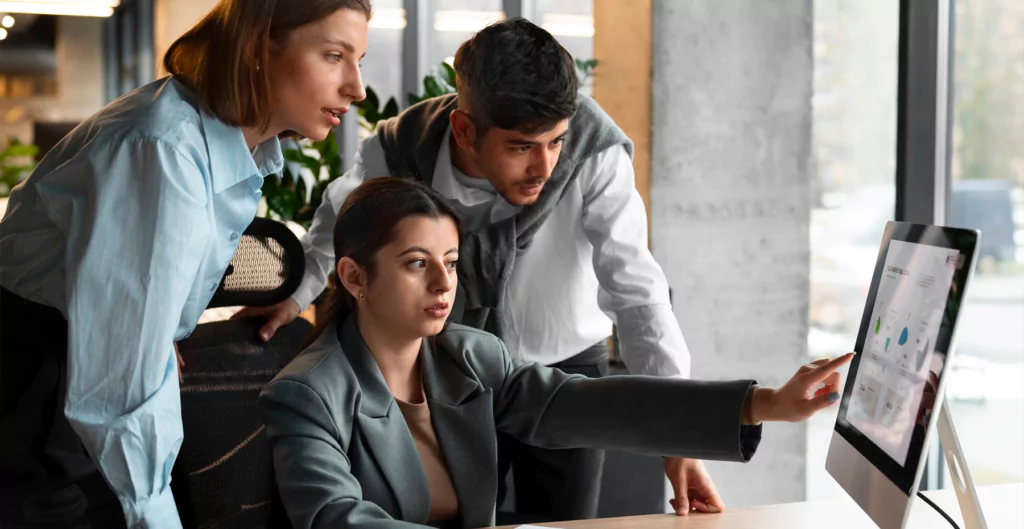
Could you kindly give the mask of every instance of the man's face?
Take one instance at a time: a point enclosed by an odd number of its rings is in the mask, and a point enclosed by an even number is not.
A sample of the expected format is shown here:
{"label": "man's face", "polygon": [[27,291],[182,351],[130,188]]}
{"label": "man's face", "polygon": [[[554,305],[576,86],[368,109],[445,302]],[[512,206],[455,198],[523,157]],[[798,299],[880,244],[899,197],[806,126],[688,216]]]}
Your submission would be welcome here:
{"label": "man's face", "polygon": [[478,134],[471,153],[475,166],[506,201],[515,206],[525,206],[536,201],[558,161],[570,121],[566,119],[545,130],[529,133],[492,127],[482,134]]}

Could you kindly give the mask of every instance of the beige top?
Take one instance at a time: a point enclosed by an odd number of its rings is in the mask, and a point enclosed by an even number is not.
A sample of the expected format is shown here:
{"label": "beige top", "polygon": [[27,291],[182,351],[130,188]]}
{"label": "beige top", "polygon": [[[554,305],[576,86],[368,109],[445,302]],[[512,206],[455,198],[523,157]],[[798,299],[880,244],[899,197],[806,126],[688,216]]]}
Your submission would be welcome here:
{"label": "beige top", "polygon": [[430,513],[428,517],[428,523],[441,522],[453,519],[458,515],[458,500],[431,421],[429,408],[425,398],[421,403],[415,404],[396,399],[403,414],[416,446],[428,483],[431,501]]}

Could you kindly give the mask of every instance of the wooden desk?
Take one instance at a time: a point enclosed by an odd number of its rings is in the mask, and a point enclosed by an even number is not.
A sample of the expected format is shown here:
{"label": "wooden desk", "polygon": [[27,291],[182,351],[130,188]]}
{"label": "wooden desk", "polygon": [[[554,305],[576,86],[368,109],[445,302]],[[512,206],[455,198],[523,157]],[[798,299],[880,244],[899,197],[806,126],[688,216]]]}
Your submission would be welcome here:
{"label": "wooden desk", "polygon": [[[837,500],[808,502],[731,509],[719,514],[692,514],[686,518],[667,514],[554,523],[537,525],[571,529],[802,529],[868,529],[877,527],[848,496]],[[1024,529],[1024,484],[988,486],[977,489],[989,529]],[[951,528],[948,522],[925,502],[917,498],[913,504],[909,528],[934,529]],[[963,527],[956,497],[952,490],[925,493]],[[506,526],[501,529],[512,529],[518,526]]]}

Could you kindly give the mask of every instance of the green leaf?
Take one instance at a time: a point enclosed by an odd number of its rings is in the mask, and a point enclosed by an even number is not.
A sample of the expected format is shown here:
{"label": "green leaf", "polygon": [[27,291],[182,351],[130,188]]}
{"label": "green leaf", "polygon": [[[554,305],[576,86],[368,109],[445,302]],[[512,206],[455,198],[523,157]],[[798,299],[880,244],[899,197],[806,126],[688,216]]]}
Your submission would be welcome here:
{"label": "green leaf", "polygon": [[438,96],[442,95],[449,94],[456,92],[455,87],[447,82],[443,78],[438,77],[436,79],[440,92]]}
{"label": "green leaf", "polygon": [[456,85],[456,73],[454,69],[451,65],[446,62],[442,61],[441,66],[439,73],[440,77],[445,83],[454,88]]}
{"label": "green leaf", "polygon": [[329,165],[331,161],[340,157],[337,141],[333,129],[332,129],[324,141],[323,148],[319,150],[321,155],[321,158],[325,165]]}
{"label": "green leaf", "polygon": [[293,193],[280,193],[267,198],[267,202],[268,208],[279,216],[282,220],[286,221],[293,220],[300,206],[297,196]]}
{"label": "green leaf", "polygon": [[438,83],[436,79],[432,76],[428,76],[424,78],[423,82],[425,90],[425,98],[431,98],[439,96],[444,94],[444,92]]}
{"label": "green leaf", "polygon": [[389,119],[397,116],[399,112],[397,101],[392,97],[388,101],[382,112],[383,119]]}
{"label": "green leaf", "polygon": [[298,163],[303,163],[302,158],[306,156],[302,151],[294,149],[285,149],[281,152],[283,152],[284,158],[288,161]]}
{"label": "green leaf", "polygon": [[307,203],[306,194],[306,188],[305,179],[298,175],[296,175],[296,182],[294,194],[295,194],[297,201],[297,207],[300,208]]}
{"label": "green leaf", "polygon": [[37,155],[39,151],[38,147],[31,145],[24,145],[11,143],[0,155],[0,158],[13,157],[33,157]]}
{"label": "green leaf", "polygon": [[377,95],[375,91],[370,87],[366,87],[366,97],[361,103],[375,110],[379,107],[379,100]]}
{"label": "green leaf", "polygon": [[409,105],[411,106],[416,104],[422,101],[424,98],[420,96],[410,93],[407,96],[407,100]]}

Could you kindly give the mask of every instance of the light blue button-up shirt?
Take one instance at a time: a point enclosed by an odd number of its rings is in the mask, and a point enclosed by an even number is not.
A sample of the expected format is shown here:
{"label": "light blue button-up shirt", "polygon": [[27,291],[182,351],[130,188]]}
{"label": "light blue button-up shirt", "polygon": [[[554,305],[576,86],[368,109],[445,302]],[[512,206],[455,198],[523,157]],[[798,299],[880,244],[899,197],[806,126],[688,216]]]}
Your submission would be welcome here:
{"label": "light blue button-up shirt", "polygon": [[182,440],[178,375],[173,343],[191,333],[224,274],[242,233],[255,216],[264,176],[280,171],[284,161],[276,137],[249,151],[240,129],[229,126],[199,109],[192,91],[171,77],[148,84],[118,100],[85,121],[48,154],[27,181],[13,190],[0,229],[0,285],[22,297],[60,309],[68,320],[68,391],[63,411],[120,500],[129,526],[179,528],[180,523],[169,486],[171,470]]}

